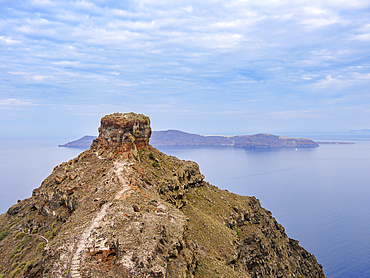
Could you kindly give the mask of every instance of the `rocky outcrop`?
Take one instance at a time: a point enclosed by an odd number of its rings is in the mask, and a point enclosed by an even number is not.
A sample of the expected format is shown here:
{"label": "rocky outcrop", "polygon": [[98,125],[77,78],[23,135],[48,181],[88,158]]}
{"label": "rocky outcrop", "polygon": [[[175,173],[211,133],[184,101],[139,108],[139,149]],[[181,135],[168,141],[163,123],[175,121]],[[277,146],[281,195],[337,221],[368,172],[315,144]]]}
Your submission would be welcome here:
{"label": "rocky outcrop", "polygon": [[32,194],[30,198],[18,202],[0,217],[0,273],[8,277],[164,277],[172,278],[186,277],[324,277],[323,270],[314,257],[299,245],[298,241],[288,238],[282,226],[276,222],[271,213],[263,208],[255,197],[240,196],[220,189],[206,182],[196,163],[165,155],[148,144],[150,133],[149,118],[130,113],[108,115],[102,119],[102,125],[99,129],[99,137],[88,150],[71,160],[55,167],[52,172]]}
{"label": "rocky outcrop", "polygon": [[151,134],[150,118],[141,114],[129,113],[122,114],[120,113],[115,113],[110,115],[104,116],[101,120],[101,125],[99,128],[99,135],[94,144],[99,144],[105,147],[111,146],[115,146],[118,148],[118,152],[126,152],[134,148],[138,149],[148,147]]}

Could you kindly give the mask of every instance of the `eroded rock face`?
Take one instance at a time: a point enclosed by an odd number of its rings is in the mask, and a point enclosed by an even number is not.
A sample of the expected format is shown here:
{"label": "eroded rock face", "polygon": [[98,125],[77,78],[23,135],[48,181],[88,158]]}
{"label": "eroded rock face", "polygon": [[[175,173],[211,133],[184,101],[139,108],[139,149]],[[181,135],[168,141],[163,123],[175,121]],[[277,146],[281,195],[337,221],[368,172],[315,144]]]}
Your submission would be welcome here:
{"label": "eroded rock face", "polygon": [[101,125],[99,128],[99,135],[98,139],[94,140],[94,145],[100,145],[106,148],[114,146],[116,147],[118,153],[126,152],[133,149],[139,149],[148,147],[151,134],[150,118],[141,114],[137,114],[130,112],[132,113],[116,113],[104,116],[101,120]]}

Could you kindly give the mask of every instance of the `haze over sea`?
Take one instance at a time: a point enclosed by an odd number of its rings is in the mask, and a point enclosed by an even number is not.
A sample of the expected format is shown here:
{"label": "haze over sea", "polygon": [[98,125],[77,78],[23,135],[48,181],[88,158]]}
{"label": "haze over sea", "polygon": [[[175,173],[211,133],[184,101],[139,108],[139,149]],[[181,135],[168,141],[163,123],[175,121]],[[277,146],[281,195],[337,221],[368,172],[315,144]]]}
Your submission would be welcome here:
{"label": "haze over sea", "polygon": [[[299,240],[301,245],[316,256],[319,263],[323,265],[327,278],[350,277],[370,277],[370,236],[369,232],[370,228],[370,190],[369,186],[370,174],[370,141],[362,140],[353,145],[322,145],[318,148],[307,149],[248,150],[229,147],[190,147],[178,146],[174,147],[162,146],[158,147],[161,151],[179,158],[197,162],[207,181],[221,188],[243,195],[255,196],[260,200],[263,207],[271,211],[276,219],[284,226],[289,237]],[[0,169],[1,181],[0,212],[3,213],[19,199],[30,197],[33,188],[39,187],[41,183],[52,171],[53,167],[78,155],[83,149],[65,148],[57,148],[58,144],[70,141],[70,138],[29,139],[0,138]]]}

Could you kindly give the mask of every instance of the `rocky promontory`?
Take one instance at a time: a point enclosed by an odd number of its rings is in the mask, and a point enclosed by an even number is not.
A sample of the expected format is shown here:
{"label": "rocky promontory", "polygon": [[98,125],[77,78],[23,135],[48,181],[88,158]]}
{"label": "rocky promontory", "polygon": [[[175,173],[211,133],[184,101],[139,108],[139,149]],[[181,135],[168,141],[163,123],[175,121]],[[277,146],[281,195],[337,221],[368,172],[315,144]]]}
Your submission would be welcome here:
{"label": "rocky promontory", "polygon": [[218,188],[205,181],[196,163],[182,160],[164,154],[148,144],[151,133],[149,117],[132,113],[124,114],[116,113],[102,118],[98,138],[94,140],[90,148],[75,158],[56,166],[51,174],[32,193],[32,197],[21,200],[0,217],[0,277],[147,277],[251,277],[325,277],[322,268],[313,255],[300,246],[298,241],[288,237],[283,227],[276,221],[271,212],[263,208],[255,197],[240,196]]}
{"label": "rocky promontory", "polygon": [[81,138],[64,144],[58,146],[60,147],[64,147],[81,148],[85,148],[85,149],[89,147],[94,139],[96,139],[96,136],[92,136],[86,135]]}

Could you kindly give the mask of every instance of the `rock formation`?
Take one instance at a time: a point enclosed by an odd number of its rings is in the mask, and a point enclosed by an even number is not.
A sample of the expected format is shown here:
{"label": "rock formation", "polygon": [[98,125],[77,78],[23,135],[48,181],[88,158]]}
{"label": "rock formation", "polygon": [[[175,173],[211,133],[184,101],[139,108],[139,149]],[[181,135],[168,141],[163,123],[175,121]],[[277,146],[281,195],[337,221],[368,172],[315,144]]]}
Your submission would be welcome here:
{"label": "rock formation", "polygon": [[105,116],[101,120],[101,125],[99,128],[99,137],[93,141],[93,146],[97,148],[116,148],[117,153],[121,153],[148,147],[151,133],[150,121],[149,117],[139,114],[131,113],[133,112],[124,114],[116,113]]}
{"label": "rock formation", "polygon": [[150,135],[149,118],[142,115],[116,113],[102,118],[99,136],[92,144],[90,148],[75,158],[56,166],[53,171],[32,194],[30,198],[17,202],[0,219],[0,277],[172,277],[324,277],[323,270],[314,257],[299,245],[298,241],[288,238],[283,228],[272,216],[271,212],[264,209],[256,198],[241,196],[221,190],[205,181],[196,163],[165,155],[148,144]]}

